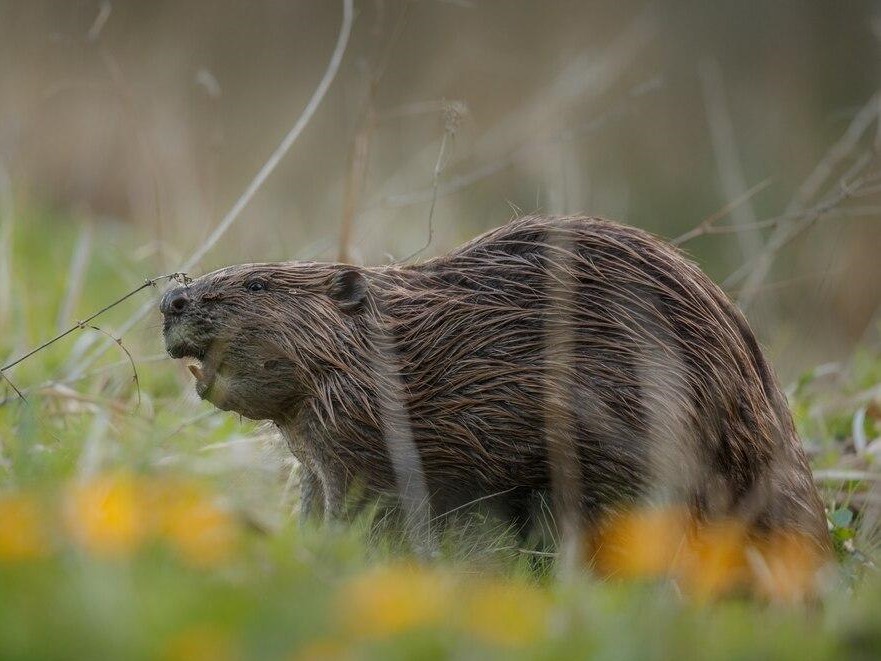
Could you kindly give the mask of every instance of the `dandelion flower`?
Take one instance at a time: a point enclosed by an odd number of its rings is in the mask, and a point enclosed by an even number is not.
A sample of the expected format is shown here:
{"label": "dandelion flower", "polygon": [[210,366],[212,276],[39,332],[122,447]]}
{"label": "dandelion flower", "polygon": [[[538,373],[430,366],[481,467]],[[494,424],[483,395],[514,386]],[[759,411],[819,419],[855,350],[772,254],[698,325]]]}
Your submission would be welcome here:
{"label": "dandelion flower", "polygon": [[116,556],[132,553],[143,541],[148,531],[139,501],[136,479],[129,473],[100,476],[88,482],[74,486],[70,491],[65,509],[65,524],[73,539],[84,548],[95,555]]}
{"label": "dandelion flower", "polygon": [[0,496],[0,562],[14,562],[40,558],[49,552],[49,541],[42,521],[41,510],[34,499],[23,494]]}
{"label": "dandelion flower", "polygon": [[449,583],[442,576],[433,571],[404,565],[377,569],[352,579],[344,585],[338,596],[338,611],[344,627],[349,632],[359,636],[381,638],[419,627],[434,624],[441,620],[445,613],[445,605],[449,600]]}

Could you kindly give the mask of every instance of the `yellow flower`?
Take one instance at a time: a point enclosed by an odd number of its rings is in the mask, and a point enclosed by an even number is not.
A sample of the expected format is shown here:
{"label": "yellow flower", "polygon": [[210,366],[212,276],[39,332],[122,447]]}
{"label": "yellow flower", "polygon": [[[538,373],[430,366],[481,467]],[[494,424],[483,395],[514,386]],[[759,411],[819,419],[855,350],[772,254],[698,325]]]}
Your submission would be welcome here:
{"label": "yellow flower", "polygon": [[238,528],[229,513],[217,506],[207,495],[194,488],[181,488],[170,492],[171,497],[164,500],[164,508],[161,512],[161,530],[173,547],[178,551],[185,561],[195,566],[204,568],[215,567],[228,561],[233,555],[238,543]]}
{"label": "yellow flower", "polygon": [[23,494],[0,496],[0,562],[14,562],[38,558],[48,554],[50,545],[47,534],[43,525],[40,507],[34,499]]}
{"label": "yellow flower", "polygon": [[167,661],[201,661],[209,659],[213,661],[231,661],[240,657],[235,641],[223,630],[216,626],[202,625],[188,628],[180,632],[169,640],[164,651],[163,658]]}
{"label": "yellow flower", "polygon": [[676,579],[690,596],[700,601],[718,597],[737,591],[746,591],[779,601],[801,601],[816,594],[818,586],[818,574],[827,560],[810,540],[800,535],[784,531],[762,536],[751,534],[746,524],[736,519],[727,519],[710,522],[694,522],[683,510],[669,508],[637,510],[611,517],[596,536],[595,555],[597,569],[604,574],[626,577],[670,577]]}
{"label": "yellow flower", "polygon": [[71,488],[65,507],[65,524],[73,539],[87,550],[97,555],[117,556],[130,553],[137,549],[148,532],[146,522],[139,501],[136,479],[128,472],[99,477]]}
{"label": "yellow flower", "polygon": [[439,622],[445,614],[445,605],[449,600],[451,584],[437,572],[406,565],[376,569],[352,579],[343,586],[338,595],[337,608],[343,627],[350,633],[366,637],[379,638]]}
{"label": "yellow flower", "polygon": [[535,587],[520,582],[499,580],[479,584],[467,600],[467,605],[461,623],[464,629],[482,641],[493,645],[509,647],[521,647],[534,643],[547,635],[550,601],[546,593]]}
{"label": "yellow flower", "polygon": [[683,510],[675,508],[641,509],[612,517],[602,529],[597,538],[595,557],[596,566],[601,573],[625,578],[656,577],[668,574],[681,554],[686,541],[688,518]]}
{"label": "yellow flower", "polygon": [[750,578],[746,555],[748,537],[744,526],[735,520],[727,520],[717,523],[703,525],[690,536],[688,550],[679,566],[685,589],[699,601],[729,593],[735,589],[748,587]]}

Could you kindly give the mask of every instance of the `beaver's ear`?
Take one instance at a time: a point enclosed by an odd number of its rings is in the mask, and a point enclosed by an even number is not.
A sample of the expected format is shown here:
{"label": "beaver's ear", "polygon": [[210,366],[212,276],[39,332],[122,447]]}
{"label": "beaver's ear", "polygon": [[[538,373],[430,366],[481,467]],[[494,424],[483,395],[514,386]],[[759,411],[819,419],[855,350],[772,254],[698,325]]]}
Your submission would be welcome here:
{"label": "beaver's ear", "polygon": [[329,293],[331,298],[336,301],[341,310],[354,311],[362,305],[367,296],[368,291],[367,282],[362,273],[355,269],[344,269],[334,274],[331,279],[329,287]]}

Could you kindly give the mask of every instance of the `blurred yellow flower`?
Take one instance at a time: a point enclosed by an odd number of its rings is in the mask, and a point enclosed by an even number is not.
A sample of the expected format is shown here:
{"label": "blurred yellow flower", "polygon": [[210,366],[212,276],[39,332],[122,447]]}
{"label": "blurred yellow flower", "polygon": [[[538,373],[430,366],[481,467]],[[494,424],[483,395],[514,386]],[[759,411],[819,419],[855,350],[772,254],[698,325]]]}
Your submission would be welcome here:
{"label": "blurred yellow flower", "polygon": [[139,478],[128,473],[117,473],[102,476],[71,488],[65,506],[65,524],[73,539],[87,550],[97,555],[117,556],[134,552],[147,539],[159,536],[175,549],[186,562],[197,567],[213,567],[227,561],[236,550],[240,531],[232,517],[213,502],[211,495],[195,483],[166,479],[152,479]]}
{"label": "blurred yellow flower", "polygon": [[118,473],[98,477],[86,483],[78,484],[71,488],[65,503],[64,519],[66,527],[74,540],[87,550],[97,555],[117,556],[130,553],[137,549],[148,532],[144,515],[140,506],[137,481],[130,473]]}
{"label": "blurred yellow flower", "polygon": [[236,642],[229,634],[219,627],[211,625],[200,625],[185,629],[171,638],[166,645],[163,656],[164,661],[232,661],[240,657]]}
{"label": "blurred yellow flower", "polygon": [[686,546],[689,520],[686,511],[676,508],[638,509],[614,516],[602,528],[596,540],[594,557],[597,569],[603,574],[625,578],[658,577],[669,573]]}
{"label": "blurred yellow flower", "polygon": [[0,496],[0,562],[14,562],[38,558],[47,554],[51,548],[42,517],[41,509],[35,499],[24,494]]}
{"label": "blurred yellow flower", "polygon": [[436,571],[405,565],[375,569],[354,578],[342,586],[337,598],[337,610],[343,626],[347,632],[360,636],[378,638],[387,636],[418,627],[438,623],[446,613],[446,607],[450,600],[451,582]]}
{"label": "blurred yellow flower", "polygon": [[479,583],[467,598],[465,612],[460,624],[464,629],[482,641],[493,645],[509,647],[521,647],[534,643],[547,635],[550,606],[550,601],[546,593],[536,587],[517,581],[505,581],[501,580]]}
{"label": "blurred yellow flower", "polygon": [[701,525],[690,536],[687,550],[678,566],[678,572],[687,591],[695,598],[703,600],[729,593],[736,588],[748,587],[750,580],[749,570],[745,555],[748,539],[745,527],[736,521],[729,520],[721,522]]}
{"label": "blurred yellow flower", "polygon": [[169,542],[189,564],[199,567],[214,567],[226,562],[234,555],[238,542],[238,526],[229,514],[214,503],[208,495],[193,487],[170,490],[170,497],[163,499],[164,508],[161,512],[161,530]]}
{"label": "blurred yellow flower", "polygon": [[676,579],[689,595],[701,601],[725,595],[740,590],[748,590],[773,600],[798,601],[816,593],[818,572],[825,562],[811,541],[798,535],[780,532],[761,538],[749,534],[747,527],[740,521],[730,519],[708,523],[696,523],[682,510],[671,508],[637,510],[613,516],[602,528],[596,539],[595,554],[596,567],[603,574],[627,578],[650,577],[668,577]]}

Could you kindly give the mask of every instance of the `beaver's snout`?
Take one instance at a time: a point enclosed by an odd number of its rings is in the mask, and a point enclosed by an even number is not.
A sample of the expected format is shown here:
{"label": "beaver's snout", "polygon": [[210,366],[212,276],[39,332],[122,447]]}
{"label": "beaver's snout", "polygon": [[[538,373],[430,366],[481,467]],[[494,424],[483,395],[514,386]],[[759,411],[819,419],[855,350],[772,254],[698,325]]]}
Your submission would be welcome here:
{"label": "beaver's snout", "polygon": [[196,303],[189,288],[180,286],[172,288],[165,292],[159,301],[159,309],[165,318],[163,327],[167,350],[172,357],[177,358],[188,357],[203,358],[211,342],[209,330],[199,314],[199,307]]}
{"label": "beaver's snout", "polygon": [[163,296],[160,302],[160,310],[165,316],[181,314],[186,310],[190,303],[190,296],[186,287],[181,286],[176,288],[169,289]]}

